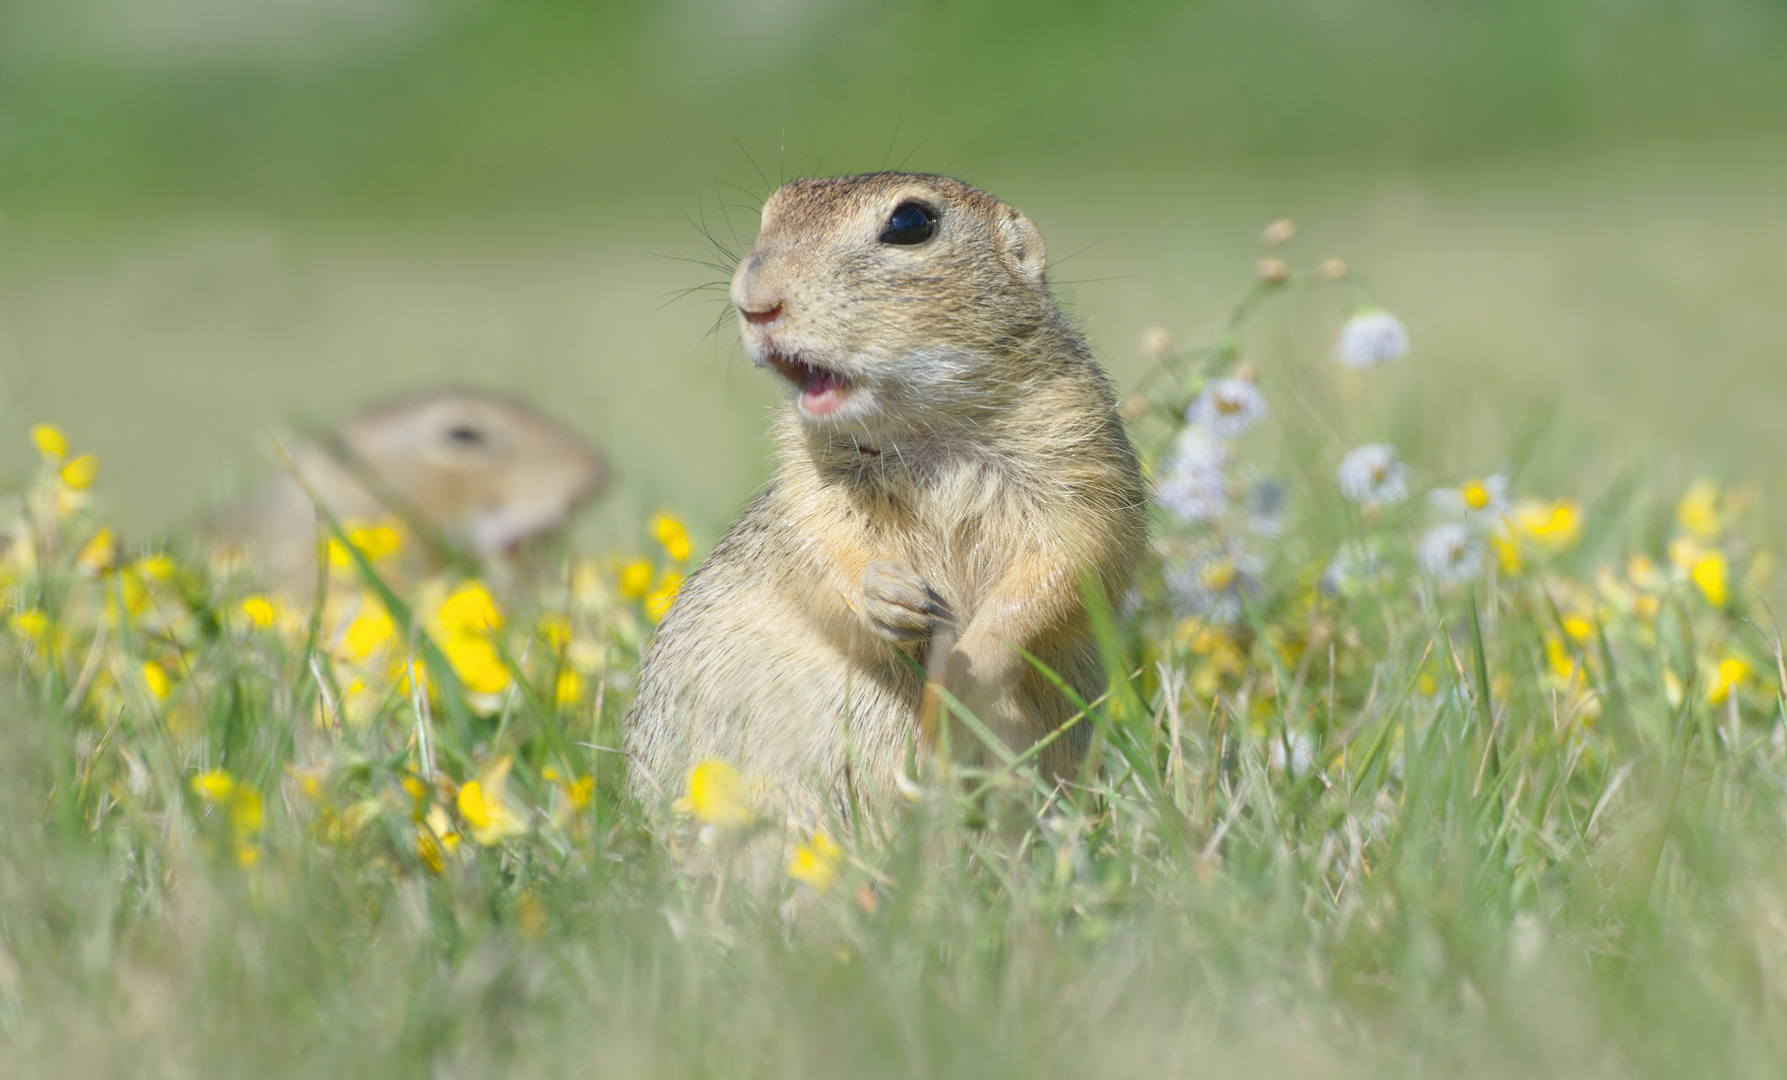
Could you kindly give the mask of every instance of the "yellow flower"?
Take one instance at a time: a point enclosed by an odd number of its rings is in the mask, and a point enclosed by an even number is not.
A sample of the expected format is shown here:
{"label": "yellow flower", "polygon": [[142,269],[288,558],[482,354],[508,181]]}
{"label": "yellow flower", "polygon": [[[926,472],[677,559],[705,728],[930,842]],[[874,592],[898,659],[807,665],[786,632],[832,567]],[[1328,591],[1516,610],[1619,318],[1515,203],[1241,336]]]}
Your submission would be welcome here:
{"label": "yellow flower", "polygon": [[1708,695],[1709,702],[1716,705],[1724,703],[1732,693],[1752,678],[1753,671],[1749,664],[1740,658],[1730,657],[1718,663]]}
{"label": "yellow flower", "polygon": [[641,600],[650,592],[654,569],[650,561],[639,559],[627,564],[620,572],[618,586],[623,597],[630,600]]}
{"label": "yellow flower", "polygon": [[[141,574],[133,567],[126,567],[117,575],[118,591],[128,612],[133,616],[142,614],[150,606],[151,594]],[[107,595],[108,604],[116,599],[113,595]]]}
{"label": "yellow flower", "polygon": [[90,573],[96,573],[113,569],[116,565],[116,552],[114,535],[110,527],[102,527],[94,532],[75,557],[75,563],[78,568]]}
{"label": "yellow flower", "polygon": [[142,557],[137,563],[137,570],[145,578],[152,581],[161,582],[169,580],[174,574],[177,568],[173,560],[166,554],[158,553]]}
{"label": "yellow flower", "polygon": [[261,855],[258,845],[245,843],[237,845],[236,852],[238,865],[245,869],[250,869],[258,865]]}
{"label": "yellow flower", "polygon": [[1490,541],[1496,555],[1499,569],[1504,575],[1512,576],[1520,573],[1522,568],[1519,543],[1516,537],[1505,529],[1497,528],[1490,533]]}
{"label": "yellow flower", "polygon": [[1546,634],[1545,639],[1546,656],[1554,672],[1561,678],[1568,678],[1576,671],[1575,658],[1567,651],[1561,638],[1554,634]]}
{"label": "yellow flower", "polygon": [[691,771],[687,795],[676,803],[676,809],[694,816],[699,822],[725,828],[748,826],[757,818],[748,803],[743,778],[731,765],[716,759],[706,759]]}
{"label": "yellow flower", "polygon": [[1692,485],[1683,495],[1677,506],[1677,519],[1690,534],[1705,540],[1716,539],[1724,529],[1718,507],[1719,493],[1717,485],[1709,480],[1701,480]]}
{"label": "yellow flower", "polygon": [[251,625],[264,629],[272,627],[280,614],[280,609],[277,601],[266,596],[257,594],[249,597],[242,601],[240,609]]}
{"label": "yellow flower", "polygon": [[361,613],[350,623],[344,636],[344,643],[354,659],[365,660],[394,637],[395,625],[389,614],[381,607],[374,605]]}
{"label": "yellow flower", "polygon": [[147,661],[142,665],[141,672],[146,687],[155,700],[160,701],[165,700],[171,692],[172,688],[171,680],[165,668],[155,661]]}
{"label": "yellow flower", "polygon": [[1574,614],[1565,616],[1562,620],[1562,624],[1566,633],[1577,642],[1586,642],[1593,630],[1593,626],[1588,619],[1581,615]]}
{"label": "yellow flower", "polygon": [[31,429],[31,436],[38,450],[45,458],[59,461],[67,456],[68,450],[66,439],[56,427],[48,424],[38,424]]}
{"label": "yellow flower", "polygon": [[[401,534],[393,527],[383,524],[352,527],[346,529],[347,541],[370,562],[376,562],[400,550],[402,542]],[[337,567],[346,567],[352,564],[351,554],[341,542],[332,538],[329,543],[329,554],[331,562]]]}
{"label": "yellow flower", "polygon": [[426,824],[417,827],[415,844],[417,855],[430,872],[438,876],[444,872],[444,859],[441,846]]}
{"label": "yellow flower", "polygon": [[682,575],[674,571],[666,571],[656,590],[645,598],[645,611],[655,621],[662,620],[668,612],[683,583]]}
{"label": "yellow flower", "polygon": [[593,798],[594,780],[592,776],[584,776],[574,781],[566,787],[567,793],[573,809],[578,810],[586,809],[591,803]]}
{"label": "yellow flower", "polygon": [[449,635],[483,633],[502,628],[503,621],[491,595],[481,583],[474,579],[461,584],[442,603],[437,616],[441,626]]}
{"label": "yellow flower", "polygon": [[260,831],[263,819],[263,803],[259,793],[246,785],[237,785],[236,791],[230,800],[230,821],[232,829],[240,836],[248,836]]}
{"label": "yellow flower", "polygon": [[838,845],[822,832],[814,833],[809,841],[796,847],[787,864],[786,870],[789,877],[822,892],[828,889],[835,881],[842,853]]}
{"label": "yellow flower", "polygon": [[215,769],[196,775],[191,784],[194,792],[213,804],[227,800],[235,789],[235,781],[227,771],[222,769]]}
{"label": "yellow flower", "polygon": [[1544,546],[1556,550],[1566,547],[1577,539],[1581,530],[1581,508],[1573,501],[1561,499],[1548,504],[1533,502],[1522,502],[1515,510],[1515,524],[1520,531]]}
{"label": "yellow flower", "polygon": [[1691,579],[1714,607],[1724,607],[1728,598],[1727,584],[1728,564],[1723,555],[1715,552],[1702,556],[1691,565]]}
{"label": "yellow flower", "polygon": [[48,627],[48,616],[40,609],[33,607],[17,612],[13,617],[13,625],[20,636],[33,641],[41,640]]}
{"label": "yellow flower", "polygon": [[660,512],[651,519],[648,527],[652,533],[665,548],[672,560],[680,563],[687,561],[691,554],[692,547],[684,525],[676,518],[664,512]]}
{"label": "yellow flower", "polygon": [[99,466],[98,457],[86,453],[67,462],[60,471],[61,480],[68,487],[75,490],[85,490],[93,484],[97,477]]}
{"label": "yellow flower", "polygon": [[510,685],[511,675],[489,637],[482,634],[457,633],[448,635],[440,644],[443,653],[468,690],[480,694],[496,694]]}
{"label": "yellow flower", "polygon": [[471,829],[473,839],[481,845],[492,845],[508,837],[525,833],[527,829],[526,819],[510,808],[505,796],[506,779],[512,766],[511,756],[504,755],[491,764],[475,779],[468,781],[460,790],[456,802],[460,815]]}
{"label": "yellow flower", "polygon": [[1470,480],[1459,486],[1458,492],[1465,506],[1472,510],[1481,510],[1489,506],[1493,498],[1492,493],[1483,481]]}
{"label": "yellow flower", "polygon": [[417,829],[417,853],[427,867],[437,875],[443,872],[446,855],[457,850],[460,837],[453,830],[451,821],[445,809],[436,803]]}
{"label": "yellow flower", "polygon": [[566,667],[558,674],[555,685],[554,702],[560,708],[571,706],[581,700],[583,692],[583,680],[575,670]]}

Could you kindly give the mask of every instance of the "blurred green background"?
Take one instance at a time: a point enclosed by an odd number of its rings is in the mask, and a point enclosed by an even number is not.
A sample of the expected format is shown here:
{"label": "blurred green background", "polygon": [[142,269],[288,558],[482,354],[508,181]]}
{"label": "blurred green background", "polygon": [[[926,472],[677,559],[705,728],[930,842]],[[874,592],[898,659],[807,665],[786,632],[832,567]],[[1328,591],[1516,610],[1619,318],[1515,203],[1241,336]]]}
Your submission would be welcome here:
{"label": "blurred green background", "polygon": [[[743,361],[712,293],[672,297],[721,275],[668,254],[712,258],[699,223],[729,244],[750,242],[754,200],[783,176],[871,170],[888,164],[961,175],[1026,210],[1043,228],[1062,293],[1120,379],[1144,370],[1136,340],[1153,323],[1189,343],[1213,332],[1248,282],[1262,225],[1283,214],[1299,221],[1294,264],[1342,254],[1411,328],[1415,354],[1380,380],[1388,404],[1429,434],[1432,471],[1493,469],[1526,416],[1553,409],[1548,485],[1569,491],[1621,467],[1712,472],[1779,486],[1780,418],[1787,403],[1787,0],[1532,0],[1504,3],[1270,0],[1124,4],[674,0],[637,6],[517,0],[0,0],[0,432],[0,470],[16,476],[31,466],[23,426],[50,419],[105,461],[101,491],[127,526],[174,529],[269,470],[259,434],[282,423],[324,421],[383,393],[444,380],[524,393],[610,448],[623,482],[589,529],[616,533],[658,504],[682,509],[711,538],[765,475],[764,411],[777,390]],[[1267,313],[1248,340],[1282,418],[1323,413],[1280,358],[1322,357],[1350,302],[1334,293]]]}

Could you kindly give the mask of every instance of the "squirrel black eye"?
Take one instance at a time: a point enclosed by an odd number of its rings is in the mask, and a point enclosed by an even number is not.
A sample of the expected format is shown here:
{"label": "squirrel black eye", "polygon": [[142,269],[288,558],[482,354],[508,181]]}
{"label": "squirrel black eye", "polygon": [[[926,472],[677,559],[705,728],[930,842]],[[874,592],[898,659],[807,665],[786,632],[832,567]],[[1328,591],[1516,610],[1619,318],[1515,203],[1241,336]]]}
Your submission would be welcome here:
{"label": "squirrel black eye", "polygon": [[458,425],[449,429],[447,434],[452,442],[463,445],[480,445],[484,440],[483,433],[476,428],[469,425]]}
{"label": "squirrel black eye", "polygon": [[894,210],[880,239],[882,243],[908,246],[923,243],[936,233],[937,219],[930,210],[918,203],[908,202],[900,205]]}

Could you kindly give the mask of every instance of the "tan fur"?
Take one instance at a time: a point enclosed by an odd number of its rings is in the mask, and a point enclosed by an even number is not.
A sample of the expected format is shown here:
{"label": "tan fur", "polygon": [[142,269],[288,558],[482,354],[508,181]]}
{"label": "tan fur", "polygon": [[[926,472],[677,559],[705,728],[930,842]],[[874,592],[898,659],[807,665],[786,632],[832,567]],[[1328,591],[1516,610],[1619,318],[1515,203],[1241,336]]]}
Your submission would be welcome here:
{"label": "tan fur", "polygon": [[[1080,577],[1090,571],[1114,604],[1122,601],[1145,547],[1145,492],[1106,377],[1046,289],[1043,239],[1022,213],[953,178],[886,173],[788,183],[767,200],[760,235],[735,272],[731,294],[752,359],[788,376],[793,393],[777,419],[780,472],[685,586],[645,653],[626,734],[640,794],[679,791],[693,762],[713,756],[733,762],[766,802],[805,817],[852,794],[873,804],[890,798],[910,752],[931,753],[918,719],[924,681],[900,656],[925,664],[930,642],[952,640],[944,684],[1019,752],[1070,718],[1074,708],[1010,646],[1033,652],[1088,699],[1101,692],[1104,676],[1081,609]],[[908,200],[930,206],[939,221],[935,237],[914,247],[880,242],[891,212]],[[800,363],[837,373],[848,386],[841,409],[813,416]],[[1039,756],[1045,774],[1069,775],[1084,755],[1088,725],[1080,724]]]}
{"label": "tan fur", "polygon": [[[419,394],[361,412],[341,423],[323,443],[301,443],[291,452],[297,472],[339,520],[365,522],[416,519],[479,558],[489,558],[564,525],[575,507],[600,492],[609,474],[605,460],[578,435],[519,401],[484,392],[453,390]],[[275,583],[291,591],[305,591],[315,579],[317,523],[311,498],[289,474],[281,474],[261,494],[220,522],[221,536],[263,562]]]}

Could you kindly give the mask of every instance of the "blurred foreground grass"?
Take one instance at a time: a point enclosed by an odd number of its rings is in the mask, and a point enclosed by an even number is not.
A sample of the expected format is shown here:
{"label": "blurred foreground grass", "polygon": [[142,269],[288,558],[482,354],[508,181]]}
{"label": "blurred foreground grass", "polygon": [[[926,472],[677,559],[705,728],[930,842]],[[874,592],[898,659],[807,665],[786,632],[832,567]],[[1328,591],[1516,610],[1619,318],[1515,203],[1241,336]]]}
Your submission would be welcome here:
{"label": "blurred foreground grass", "polygon": [[[1787,675],[1770,615],[1755,602],[1773,557],[1757,540],[1754,493],[1708,481],[1678,492],[1631,477],[1589,502],[1551,481],[1531,437],[1512,438],[1490,468],[1452,471],[1389,403],[1402,347],[1383,319],[1349,328],[1346,367],[1278,332],[1276,318],[1371,305],[1359,281],[1296,259],[1290,287],[1257,286],[1245,319],[1189,349],[1160,342],[1148,399],[1127,404],[1161,492],[1155,562],[1104,632],[1114,690],[1085,709],[1097,736],[1082,781],[1053,790],[1009,753],[988,769],[919,767],[908,804],[879,819],[765,821],[724,763],[710,763],[644,806],[622,797],[618,733],[638,646],[695,556],[682,522],[662,514],[608,557],[579,553],[540,578],[410,574],[391,523],[343,522],[320,552],[336,584],[314,599],[260,594],[252,570],[201,549],[135,543],[103,525],[91,460],[53,428],[34,432],[39,465],[10,511],[0,845],[0,1054],[9,1075],[855,1075],[1778,1076],[1787,1059]],[[1250,370],[1275,410],[1298,415],[1293,386],[1322,405],[1319,424],[1261,429]],[[1395,444],[1361,471],[1358,444]]]}

